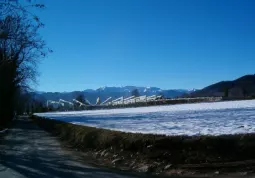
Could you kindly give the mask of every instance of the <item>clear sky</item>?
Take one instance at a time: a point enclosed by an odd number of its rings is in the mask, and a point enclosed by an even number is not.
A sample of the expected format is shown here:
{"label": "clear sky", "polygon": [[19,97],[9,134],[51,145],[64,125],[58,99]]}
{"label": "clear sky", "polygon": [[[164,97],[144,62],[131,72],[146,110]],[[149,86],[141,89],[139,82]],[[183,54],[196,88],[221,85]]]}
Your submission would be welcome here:
{"label": "clear sky", "polygon": [[40,73],[39,84],[36,89],[42,91],[64,91],[83,90],[89,88],[94,89],[103,86],[123,86],[127,85],[144,86],[155,86],[165,89],[184,88],[182,89],[202,88],[210,84],[223,80],[231,80],[243,75],[255,73],[255,0],[249,0],[120,0],[65,0],[61,1],[53,0],[43,1],[47,8],[38,14],[46,25],[41,33],[50,48],[54,50],[39,66]]}

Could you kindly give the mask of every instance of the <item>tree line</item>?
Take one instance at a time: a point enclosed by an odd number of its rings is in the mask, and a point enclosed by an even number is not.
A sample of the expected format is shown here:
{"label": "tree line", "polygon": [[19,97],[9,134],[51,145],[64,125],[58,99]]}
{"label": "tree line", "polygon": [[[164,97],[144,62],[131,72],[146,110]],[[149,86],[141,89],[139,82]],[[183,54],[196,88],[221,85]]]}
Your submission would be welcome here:
{"label": "tree line", "polygon": [[22,113],[27,107],[28,93],[32,90],[32,86],[36,83],[37,71],[37,65],[40,59],[46,56],[48,52],[51,52],[46,46],[44,41],[37,31],[44,26],[36,15],[30,13],[29,8],[42,8],[45,6],[38,4],[30,4],[25,6],[20,4],[19,1],[7,0],[0,3],[0,127],[4,126],[10,122],[16,114]]}

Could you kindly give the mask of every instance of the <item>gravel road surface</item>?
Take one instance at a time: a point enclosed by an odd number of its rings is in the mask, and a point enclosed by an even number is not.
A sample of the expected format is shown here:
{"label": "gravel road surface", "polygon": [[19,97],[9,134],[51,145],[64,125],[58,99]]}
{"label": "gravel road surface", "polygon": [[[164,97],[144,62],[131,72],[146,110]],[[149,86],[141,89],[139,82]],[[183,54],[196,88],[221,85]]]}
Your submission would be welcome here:
{"label": "gravel road surface", "polygon": [[26,117],[22,117],[14,121],[13,126],[8,132],[6,136],[0,140],[0,178],[46,178],[44,177],[53,178],[84,178],[88,177],[103,178],[128,178],[139,177],[135,175],[128,175],[124,172],[116,172],[111,170],[93,167],[86,164],[78,152],[63,149],[58,140],[39,128],[31,121]]}

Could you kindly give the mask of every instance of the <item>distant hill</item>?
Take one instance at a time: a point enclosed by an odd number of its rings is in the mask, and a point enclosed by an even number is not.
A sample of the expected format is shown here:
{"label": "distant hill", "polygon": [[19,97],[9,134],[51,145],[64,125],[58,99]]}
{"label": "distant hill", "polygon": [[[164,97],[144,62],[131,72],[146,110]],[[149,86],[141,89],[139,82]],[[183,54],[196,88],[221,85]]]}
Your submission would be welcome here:
{"label": "distant hill", "polygon": [[197,97],[212,96],[216,96],[235,97],[244,97],[255,96],[255,75],[246,75],[242,77],[232,81],[222,81],[218,83],[214,84],[204,88],[205,89],[198,90],[189,94],[188,96]]}
{"label": "distant hill", "polygon": [[155,87],[142,87],[130,86],[126,86],[124,87],[102,87],[95,90],[91,89],[84,90],[84,91],[62,92],[33,92],[32,94],[34,99],[42,102],[46,102],[48,100],[53,100],[57,101],[60,99],[62,99],[70,101],[80,95],[82,95],[92,103],[95,103],[97,97],[100,97],[101,101],[103,101],[110,97],[115,98],[113,99],[118,98],[123,96],[127,97],[131,96],[131,92],[135,89],[138,89],[140,95],[145,95],[149,96],[154,95],[164,95],[164,97],[168,98],[172,98],[182,96],[183,94],[187,94],[191,92],[191,91],[183,89],[177,89],[163,90],[159,88]]}

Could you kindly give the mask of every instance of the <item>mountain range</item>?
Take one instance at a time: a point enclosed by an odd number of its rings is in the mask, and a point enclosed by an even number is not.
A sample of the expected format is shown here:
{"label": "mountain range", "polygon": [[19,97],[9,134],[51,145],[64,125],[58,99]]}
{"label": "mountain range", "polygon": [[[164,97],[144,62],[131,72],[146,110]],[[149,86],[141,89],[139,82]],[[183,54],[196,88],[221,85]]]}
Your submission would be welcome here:
{"label": "mountain range", "polygon": [[71,101],[76,98],[80,95],[82,95],[92,103],[95,103],[97,97],[100,97],[101,101],[103,101],[110,97],[114,99],[124,96],[124,97],[128,97],[132,95],[133,94],[131,94],[133,90],[137,89],[140,95],[145,95],[149,96],[154,95],[162,95],[167,98],[173,98],[181,96],[185,94],[188,94],[194,91],[194,90],[177,89],[173,89],[165,90],[155,87],[142,87],[130,86],[127,86],[123,87],[101,87],[97,89],[87,89],[83,91],[63,92],[33,92],[32,95],[35,100],[38,100],[42,102],[46,102],[48,100],[52,100],[57,101],[60,99]]}
{"label": "mountain range", "polygon": [[157,87],[138,87],[134,86],[114,87],[101,87],[97,89],[87,89],[82,91],[62,92],[32,92],[32,98],[35,100],[46,103],[47,100],[51,100],[58,101],[59,99],[63,99],[69,101],[71,101],[81,95],[88,99],[91,103],[95,103],[97,98],[100,97],[101,101],[103,101],[110,97],[113,99],[115,99],[123,96],[125,98],[131,96],[133,90],[137,89],[140,96],[145,95],[149,96],[154,95],[162,95],[166,98],[187,97],[204,97],[213,96],[234,97],[232,98],[241,97],[255,97],[255,75],[246,75],[231,81],[222,81],[211,85],[204,88],[200,90],[172,89],[168,89],[164,90]]}
{"label": "mountain range", "polygon": [[251,97],[255,96],[255,75],[246,75],[231,81],[222,81],[211,85],[204,88],[203,89],[192,92],[189,94],[188,95],[192,97],[197,97],[214,96],[233,97]]}

